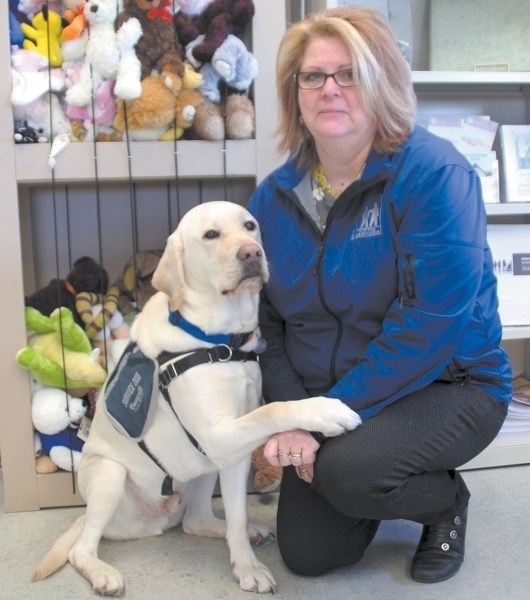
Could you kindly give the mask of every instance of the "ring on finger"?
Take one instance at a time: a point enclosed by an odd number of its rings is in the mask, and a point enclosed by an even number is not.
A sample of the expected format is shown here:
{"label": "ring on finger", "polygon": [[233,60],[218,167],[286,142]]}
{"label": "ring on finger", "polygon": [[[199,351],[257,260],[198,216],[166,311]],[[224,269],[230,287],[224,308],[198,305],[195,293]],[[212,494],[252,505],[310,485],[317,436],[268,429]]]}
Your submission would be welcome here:
{"label": "ring on finger", "polygon": [[289,458],[293,458],[297,459],[302,457],[302,454],[300,453],[289,453]]}
{"label": "ring on finger", "polygon": [[283,453],[279,451],[278,452],[278,457],[282,458],[286,458],[290,456],[290,454],[288,453]]}
{"label": "ring on finger", "polygon": [[307,473],[307,469],[300,467],[296,467],[295,469],[298,476],[301,478]]}

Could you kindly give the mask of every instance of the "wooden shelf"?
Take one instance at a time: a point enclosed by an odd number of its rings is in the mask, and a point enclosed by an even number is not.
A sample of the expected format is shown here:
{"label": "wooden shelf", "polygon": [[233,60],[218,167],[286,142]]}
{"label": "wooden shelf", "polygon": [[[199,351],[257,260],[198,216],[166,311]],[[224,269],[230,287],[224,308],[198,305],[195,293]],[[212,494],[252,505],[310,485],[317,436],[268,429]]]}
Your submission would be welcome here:
{"label": "wooden shelf", "polygon": [[[56,182],[71,182],[94,181],[97,177],[99,181],[142,180],[170,179],[178,177],[210,178],[227,176],[232,177],[256,177],[256,140],[227,140],[226,142],[198,141],[159,142],[132,142],[70,143],[57,155],[53,175]],[[50,144],[20,144],[15,146],[16,177],[19,184],[50,184],[52,171],[48,163]]]}

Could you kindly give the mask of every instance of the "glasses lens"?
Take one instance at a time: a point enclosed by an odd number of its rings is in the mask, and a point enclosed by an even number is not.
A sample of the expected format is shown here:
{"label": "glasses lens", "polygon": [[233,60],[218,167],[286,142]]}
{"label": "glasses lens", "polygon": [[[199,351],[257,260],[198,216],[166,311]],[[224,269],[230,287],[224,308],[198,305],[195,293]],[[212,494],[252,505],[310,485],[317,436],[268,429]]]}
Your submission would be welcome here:
{"label": "glasses lens", "polygon": [[297,80],[299,87],[306,89],[315,89],[323,86],[325,79],[325,74],[320,72],[301,72],[297,74]]}
{"label": "glasses lens", "polygon": [[349,87],[355,85],[356,81],[352,69],[349,69],[336,72],[334,77],[336,82],[343,87]]}

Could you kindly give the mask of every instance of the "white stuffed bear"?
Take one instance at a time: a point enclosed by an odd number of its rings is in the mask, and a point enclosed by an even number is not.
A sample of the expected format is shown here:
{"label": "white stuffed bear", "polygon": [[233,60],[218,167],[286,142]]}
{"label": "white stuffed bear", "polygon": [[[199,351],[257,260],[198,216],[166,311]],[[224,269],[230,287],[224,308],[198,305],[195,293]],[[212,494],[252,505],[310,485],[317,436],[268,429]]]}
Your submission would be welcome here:
{"label": "white stuffed bear", "polygon": [[37,447],[50,457],[51,461],[60,469],[67,471],[77,471],[81,456],[81,452],[84,442],[78,436],[78,427],[88,408],[88,402],[81,398],[72,397],[63,390],[49,387],[40,387],[33,392],[31,409],[33,425],[38,435]]}
{"label": "white stuffed bear", "polygon": [[115,81],[115,95],[126,100],[134,99],[140,95],[141,90],[139,81],[140,63],[134,51],[134,47],[142,35],[141,23],[135,18],[129,19],[116,33],[115,24],[118,15],[122,10],[122,0],[86,0],[83,11],[89,27],[89,33],[86,45],[85,58],[77,80],[66,92],[66,103],[76,106],[84,106],[88,105],[102,83],[109,80]]}

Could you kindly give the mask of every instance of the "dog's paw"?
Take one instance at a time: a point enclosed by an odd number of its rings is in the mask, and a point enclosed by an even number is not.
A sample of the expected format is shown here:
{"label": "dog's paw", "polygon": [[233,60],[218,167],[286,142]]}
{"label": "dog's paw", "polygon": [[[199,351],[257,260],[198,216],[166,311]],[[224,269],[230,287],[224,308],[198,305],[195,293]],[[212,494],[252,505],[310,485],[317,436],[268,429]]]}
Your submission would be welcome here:
{"label": "dog's paw", "polygon": [[248,530],[249,538],[251,542],[254,546],[265,544],[275,539],[274,533],[267,527],[263,525],[252,523],[248,523]]}
{"label": "dog's paw", "polygon": [[252,564],[234,565],[233,570],[234,575],[238,581],[242,590],[258,593],[275,593],[277,586],[275,579],[269,569],[259,561],[254,560]]}
{"label": "dog's paw", "polygon": [[106,567],[101,567],[91,574],[90,578],[94,590],[98,593],[104,596],[121,596],[124,592],[125,588],[121,573],[109,565],[104,566]]}
{"label": "dog's paw", "polygon": [[334,437],[355,429],[362,423],[360,416],[354,411],[341,401],[337,399],[324,397],[314,397],[299,401],[306,403],[308,411],[303,413],[308,416],[311,423],[303,427],[311,431],[318,431],[322,433],[327,437]]}

